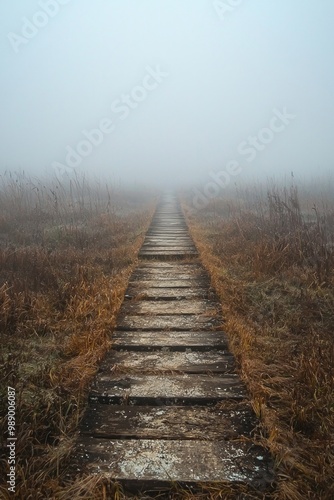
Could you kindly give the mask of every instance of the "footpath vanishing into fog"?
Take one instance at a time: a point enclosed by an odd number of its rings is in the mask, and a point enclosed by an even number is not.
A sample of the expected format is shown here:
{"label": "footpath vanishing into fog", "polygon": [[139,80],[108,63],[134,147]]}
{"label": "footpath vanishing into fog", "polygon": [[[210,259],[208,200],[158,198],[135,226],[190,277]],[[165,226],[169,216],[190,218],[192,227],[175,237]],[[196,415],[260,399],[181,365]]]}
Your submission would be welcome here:
{"label": "footpath vanishing into fog", "polygon": [[219,305],[189,233],[179,204],[173,195],[167,193],[159,204],[139,255],[139,264],[131,278],[113,338],[113,347],[104,358],[90,391],[89,404],[84,417],[74,459],[76,471],[103,474],[135,492],[153,490],[160,491],[176,483],[193,488],[214,482],[241,483],[250,488],[265,490],[272,480],[271,460],[267,452],[256,443],[251,431],[256,427],[256,419],[249,402],[246,389],[235,370],[234,359],[228,348],[226,336],[222,330],[222,319]]}

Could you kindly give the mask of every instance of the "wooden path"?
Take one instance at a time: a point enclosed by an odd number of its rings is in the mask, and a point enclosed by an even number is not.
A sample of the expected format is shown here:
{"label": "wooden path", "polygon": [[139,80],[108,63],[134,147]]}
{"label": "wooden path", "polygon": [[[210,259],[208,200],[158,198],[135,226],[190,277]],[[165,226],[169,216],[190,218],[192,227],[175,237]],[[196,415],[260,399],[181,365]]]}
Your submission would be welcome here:
{"label": "wooden path", "polygon": [[269,458],[264,449],[252,443],[251,438],[256,421],[247,398],[247,392],[236,371],[233,357],[229,351],[218,304],[187,228],[181,209],[173,195],[166,195],[159,205],[139,255],[140,262],[130,281],[118,320],[118,327],[113,336],[113,348],[104,359],[91,389],[89,405],[83,421],[77,449],[81,469],[95,474],[102,473],[135,491],[161,490],[176,482],[194,488],[198,483],[226,482],[242,482],[261,489],[266,488],[271,477],[268,471]]}

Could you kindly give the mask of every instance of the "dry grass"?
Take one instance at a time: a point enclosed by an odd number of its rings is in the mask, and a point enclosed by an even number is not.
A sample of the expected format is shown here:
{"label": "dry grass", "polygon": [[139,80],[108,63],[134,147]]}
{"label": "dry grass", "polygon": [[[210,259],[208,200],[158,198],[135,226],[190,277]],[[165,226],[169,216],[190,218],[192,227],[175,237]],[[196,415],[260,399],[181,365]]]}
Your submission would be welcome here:
{"label": "dry grass", "polygon": [[[7,385],[15,387],[17,400],[17,479],[16,498],[24,500],[55,499],[129,499],[120,486],[103,476],[83,476],[73,480],[69,467],[71,452],[87,397],[87,387],[110,343],[116,315],[153,209],[153,196],[146,194],[123,193],[88,183],[83,179],[48,184],[21,177],[9,176],[3,179],[0,201],[0,331],[2,348],[1,359],[1,435],[5,437]],[[328,500],[333,498],[333,365],[334,360],[332,332],[334,312],[333,281],[333,258],[334,211],[328,201],[315,204],[310,195],[300,197],[294,187],[290,190],[269,189],[268,196],[254,195],[251,190],[224,201],[217,200],[189,219],[193,236],[222,304],[226,330],[242,376],[249,389],[254,409],[261,421],[257,436],[272,452],[276,462],[277,480],[274,491],[264,496],[244,485],[216,484],[204,487],[195,493],[177,484],[159,497],[173,499],[223,499]],[[2,442],[1,477],[5,479],[7,450]],[[0,488],[0,497],[13,499],[4,483]]]}
{"label": "dry grass", "polygon": [[[310,193],[299,195],[296,186],[286,189],[271,186],[263,196],[250,189],[225,199],[216,199],[201,211],[188,216],[192,234],[221,302],[231,349],[236,357],[241,374],[249,389],[255,411],[262,423],[261,437],[275,458],[278,482],[270,498],[289,500],[316,499],[334,499],[333,472],[334,387],[334,349],[333,336],[334,314],[334,205],[312,197]],[[185,212],[189,213],[185,202]]]}
{"label": "dry grass", "polygon": [[[16,498],[27,500],[62,498],[95,498],[94,492],[101,479],[84,477],[76,483],[66,482],[66,470],[75,435],[87,398],[87,389],[100,360],[110,345],[116,316],[123,298],[128,278],[136,262],[136,256],[153,213],[154,197],[151,193],[116,192],[106,187],[90,184],[78,178],[61,182],[57,179],[47,184],[20,176],[9,176],[2,179],[0,206],[0,332],[2,349],[1,356],[1,435],[6,437],[7,386],[15,387],[17,404],[16,419]],[[6,478],[8,453],[3,439],[1,454],[1,478]],[[0,498],[13,498],[4,480],[0,489]]]}

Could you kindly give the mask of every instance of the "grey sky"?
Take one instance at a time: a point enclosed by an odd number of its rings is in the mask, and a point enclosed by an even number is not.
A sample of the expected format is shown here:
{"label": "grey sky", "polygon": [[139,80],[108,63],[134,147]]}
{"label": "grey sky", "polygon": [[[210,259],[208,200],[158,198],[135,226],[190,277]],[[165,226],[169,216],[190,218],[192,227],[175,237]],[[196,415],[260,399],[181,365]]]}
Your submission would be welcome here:
{"label": "grey sky", "polygon": [[[330,0],[253,0],[216,2],[208,0],[16,0],[1,3],[1,41],[2,77],[0,81],[1,111],[1,171],[23,169],[35,173],[52,172],[56,161],[67,170],[66,157],[69,147],[75,150],[80,142],[88,139],[83,135],[100,126],[102,120],[108,133],[93,137],[98,144],[86,149],[87,156],[81,155],[77,170],[104,174],[133,182],[155,180],[205,181],[210,172],[219,172],[233,159],[241,163],[243,176],[283,174],[293,171],[299,176],[333,169],[334,90],[334,2]],[[240,144],[269,126],[276,112],[285,112],[295,116],[280,132],[260,135],[267,141],[263,148],[255,147],[256,155],[240,153]],[[120,103],[131,91],[135,97],[120,111]],[[46,26],[28,28],[25,19]],[[29,29],[35,30],[28,40]]]}

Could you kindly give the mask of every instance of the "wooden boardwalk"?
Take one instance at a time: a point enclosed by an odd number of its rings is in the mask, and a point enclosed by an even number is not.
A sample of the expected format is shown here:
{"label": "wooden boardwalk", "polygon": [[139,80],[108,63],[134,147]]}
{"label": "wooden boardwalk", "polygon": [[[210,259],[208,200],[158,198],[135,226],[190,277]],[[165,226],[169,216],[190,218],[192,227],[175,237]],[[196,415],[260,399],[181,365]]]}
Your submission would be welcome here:
{"label": "wooden boardwalk", "polygon": [[229,351],[218,304],[187,228],[182,212],[174,196],[166,195],[159,205],[139,255],[140,263],[131,278],[113,338],[113,349],[105,356],[90,392],[89,405],[83,420],[77,451],[80,469],[92,473],[102,473],[135,491],[161,490],[177,483],[194,488],[198,483],[227,482],[242,482],[264,490],[272,478],[269,469],[270,460],[266,451],[252,442],[252,431],[257,424],[247,397],[247,392],[235,369],[234,359]]}

